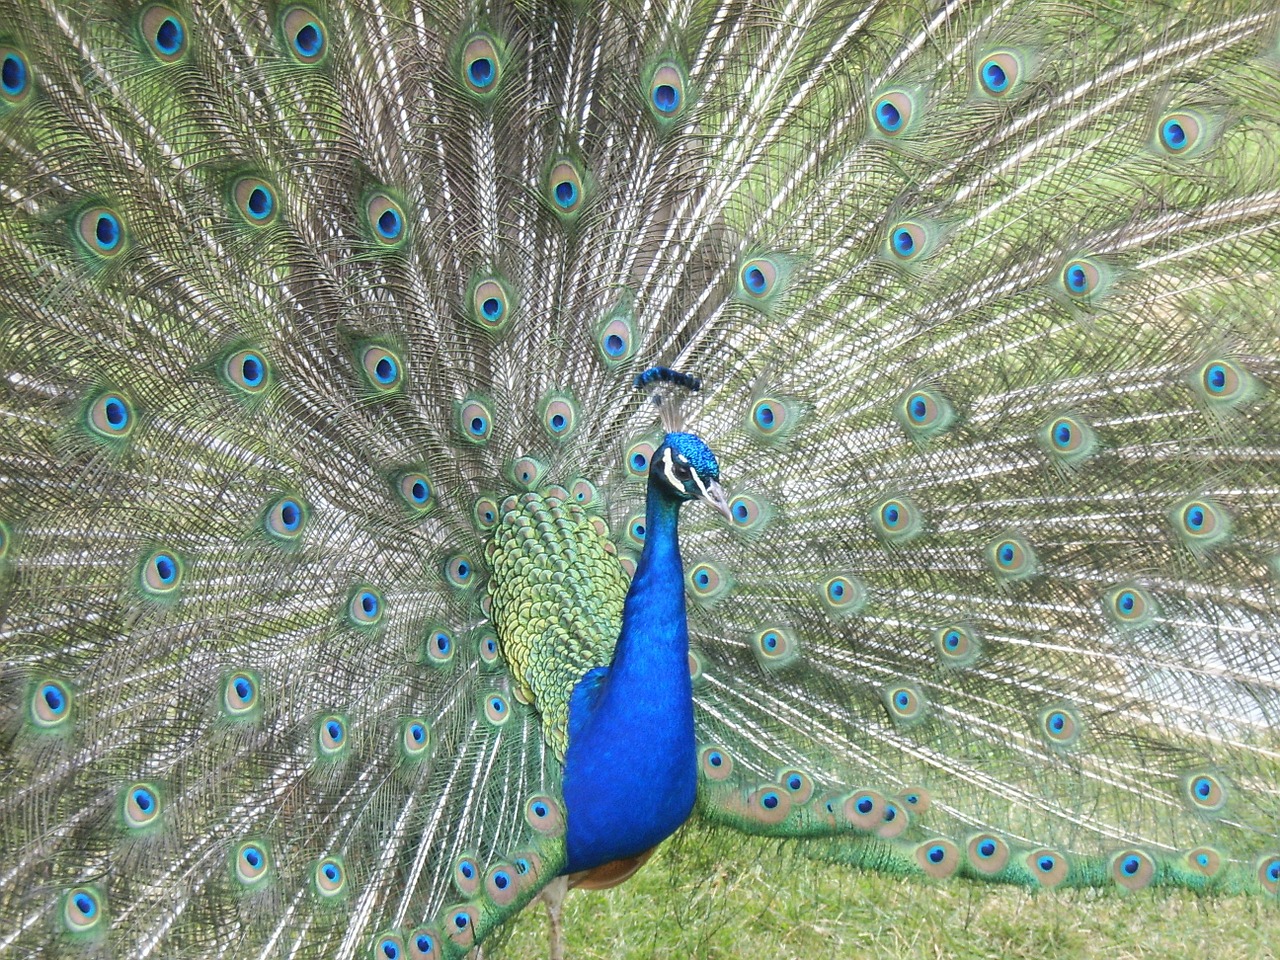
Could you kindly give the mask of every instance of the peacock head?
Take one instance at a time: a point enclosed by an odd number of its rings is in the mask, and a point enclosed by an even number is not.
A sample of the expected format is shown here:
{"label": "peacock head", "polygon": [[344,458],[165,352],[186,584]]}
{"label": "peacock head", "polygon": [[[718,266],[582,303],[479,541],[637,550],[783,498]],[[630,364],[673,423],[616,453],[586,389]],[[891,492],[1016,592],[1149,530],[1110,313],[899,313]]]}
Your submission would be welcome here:
{"label": "peacock head", "polygon": [[719,466],[714,454],[706,443],[696,435],[686,432],[669,432],[652,458],[649,474],[652,481],[666,494],[682,501],[701,499],[727,518],[731,519],[728,498],[719,483]]}

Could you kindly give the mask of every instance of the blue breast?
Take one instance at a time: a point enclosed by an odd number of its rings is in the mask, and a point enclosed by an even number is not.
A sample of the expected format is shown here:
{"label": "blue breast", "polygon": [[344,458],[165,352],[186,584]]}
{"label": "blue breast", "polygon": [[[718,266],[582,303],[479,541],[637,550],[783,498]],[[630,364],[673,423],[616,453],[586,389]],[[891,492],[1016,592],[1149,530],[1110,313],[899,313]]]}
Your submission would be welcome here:
{"label": "blue breast", "polygon": [[567,815],[568,874],[641,853],[671,834],[691,813],[696,793],[696,755],[682,568],[676,529],[679,504],[651,486],[646,511],[646,543],[624,606],[622,629],[611,666],[591,671],[576,686],[570,702],[569,739],[565,758],[564,793]]}

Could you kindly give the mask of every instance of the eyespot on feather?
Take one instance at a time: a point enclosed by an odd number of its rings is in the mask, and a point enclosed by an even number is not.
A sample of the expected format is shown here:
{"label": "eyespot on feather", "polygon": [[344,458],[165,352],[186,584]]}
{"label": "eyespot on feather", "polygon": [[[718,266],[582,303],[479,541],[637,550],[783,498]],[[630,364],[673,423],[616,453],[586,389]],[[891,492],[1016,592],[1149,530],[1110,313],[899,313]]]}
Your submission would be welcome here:
{"label": "eyespot on feather", "polygon": [[876,836],[885,840],[895,839],[903,834],[909,828],[911,821],[908,811],[897,803],[894,798],[885,798],[881,824],[874,831]]}
{"label": "eyespot on feather", "polygon": [[108,392],[99,395],[88,407],[87,423],[91,430],[105,439],[120,439],[128,436],[133,429],[134,418],[131,406],[124,396],[115,392]]}
{"label": "eyespot on feather", "polygon": [[888,138],[897,138],[909,130],[916,115],[916,105],[914,97],[905,90],[891,90],[874,99],[871,109],[872,131]]}
{"label": "eyespot on feather", "polygon": [[221,706],[223,712],[229,719],[240,720],[256,717],[261,710],[260,689],[260,682],[256,674],[241,670],[230,674],[223,683]]}
{"label": "eyespot on feather", "polygon": [[586,190],[583,173],[573,161],[563,157],[551,165],[546,182],[546,195],[553,211],[564,220],[571,221],[580,214],[585,201]]}
{"label": "eyespot on feather", "polygon": [[399,356],[385,347],[377,345],[367,345],[360,352],[361,369],[370,387],[379,392],[387,393],[400,388],[402,380],[403,369]]}
{"label": "eyespot on feather", "polygon": [[506,329],[514,316],[515,300],[508,285],[501,279],[495,276],[485,276],[474,281],[469,292],[468,300],[470,317],[477,326],[491,333],[496,334]]}
{"label": "eyespot on feather", "polygon": [[989,876],[999,873],[1007,864],[1010,854],[1010,848],[1004,840],[992,834],[985,833],[971,837],[966,846],[969,865],[981,874]]}
{"label": "eyespot on feather", "polygon": [[[637,549],[642,549],[647,532],[644,514],[637,512],[626,518],[623,525],[624,536],[628,544]],[[690,576],[686,572],[686,580]]]}
{"label": "eyespot on feather", "polygon": [[501,84],[503,69],[503,60],[495,39],[486,34],[478,33],[468,38],[463,45],[460,66],[461,78],[465,89],[472,95],[481,99],[491,99],[497,92]]}
{"label": "eyespot on feather", "polygon": [[120,794],[121,820],[130,831],[141,831],[158,825],[161,812],[161,803],[160,792],[154,784],[143,782],[137,782],[126,787]]}
{"label": "eyespot on feather", "polygon": [[243,220],[252,227],[264,227],[274,222],[279,215],[279,204],[275,188],[266,181],[258,177],[247,176],[238,179],[232,184],[231,195],[234,208]]}
{"label": "eyespot on feather", "polygon": [[756,633],[753,640],[751,649],[761,667],[771,671],[783,669],[796,661],[801,652],[798,640],[789,629],[779,626],[769,626]]}
{"label": "eyespot on feather", "polygon": [[961,622],[944,626],[934,631],[935,644],[945,666],[960,668],[970,666],[978,660],[982,651],[980,637],[972,627]]}
{"label": "eyespot on feather", "polygon": [[804,771],[793,768],[781,770],[778,776],[778,783],[786,790],[794,804],[799,805],[806,804],[812,796],[815,786],[812,777]]}
{"label": "eyespot on feather", "polygon": [[269,878],[272,866],[269,851],[265,843],[253,840],[242,842],[235,847],[232,854],[232,869],[233,875],[240,885],[246,888],[254,888],[263,885]]}
{"label": "eyespot on feather", "polygon": [[309,9],[298,5],[285,10],[281,18],[281,30],[284,37],[287,51],[296,62],[309,66],[317,64],[324,60],[327,50],[327,37],[324,23]]}
{"label": "eyespot on feather", "polygon": [[1164,115],[1156,123],[1154,139],[1158,150],[1166,155],[1180,158],[1191,156],[1201,151],[1209,138],[1210,126],[1200,114],[1192,111],[1175,111]]}
{"label": "eyespot on feather", "polygon": [[395,487],[405,506],[415,514],[423,514],[429,511],[434,505],[434,491],[431,483],[426,474],[415,470],[401,474],[395,481]]}
{"label": "eyespot on feather", "polygon": [[937,391],[925,388],[917,388],[903,395],[896,408],[896,417],[908,436],[919,443],[945,432],[952,424],[955,418],[954,409],[948,399]]}
{"label": "eyespot on feather", "polygon": [[1222,507],[1208,498],[1192,498],[1175,505],[1168,515],[1175,534],[1186,546],[1197,552],[1203,551],[1222,544],[1232,536],[1232,526],[1230,517]]}
{"label": "eyespot on feather", "polygon": [[476,501],[473,507],[473,517],[479,530],[487,532],[491,531],[497,524],[501,518],[499,506],[494,498],[489,496],[483,496]]}
{"label": "eyespot on feather", "polygon": [[543,400],[541,417],[544,429],[553,440],[563,440],[571,436],[577,423],[578,409],[572,398],[566,395],[552,395]]}
{"label": "eyespot on feather", "polygon": [[1216,850],[1210,847],[1199,847],[1188,851],[1184,858],[1184,863],[1190,870],[1210,878],[1217,876],[1223,868],[1224,860],[1221,854]]}
{"label": "eyespot on feather", "polygon": [[412,717],[402,720],[399,740],[402,756],[408,760],[420,760],[427,757],[432,744],[431,726],[425,719],[418,717]]}
{"label": "eyespot on feather", "polygon": [[906,497],[891,497],[877,504],[869,513],[868,520],[872,530],[883,542],[890,544],[905,544],[916,538],[924,529],[922,516],[914,501]]}
{"label": "eyespot on feather", "polygon": [[499,863],[490,868],[484,876],[484,891],[489,900],[499,907],[508,906],[513,902],[521,891],[514,869],[511,865],[504,863]]}
{"label": "eyespot on feather", "polygon": [[1074,708],[1064,705],[1058,705],[1042,711],[1038,716],[1037,725],[1039,732],[1048,745],[1056,749],[1070,749],[1077,746],[1084,731],[1084,724]]}
{"label": "eyespot on feather", "polygon": [[427,629],[424,643],[425,655],[428,662],[437,666],[444,666],[453,660],[456,646],[452,633],[443,627],[436,626]]}
{"label": "eyespot on feather", "polygon": [[299,497],[285,496],[269,505],[263,517],[263,527],[270,536],[281,541],[293,541],[302,535],[309,513],[307,506]]}
{"label": "eyespot on feather", "polygon": [[440,936],[434,927],[416,928],[409,936],[408,944],[410,960],[438,960],[442,957]]}
{"label": "eyespot on feather", "polygon": [[564,832],[564,816],[562,808],[558,802],[549,796],[545,795],[536,795],[529,800],[525,807],[525,817],[530,826],[539,833],[550,836],[557,836]]}
{"label": "eyespot on feather", "polygon": [[762,532],[773,516],[773,507],[769,502],[747,494],[739,494],[732,498],[729,505],[730,519],[734,530],[750,537]]}
{"label": "eyespot on feather", "polygon": [[506,698],[497,693],[489,693],[482,697],[482,709],[485,717],[493,727],[501,727],[507,723],[511,715],[511,708]]}
{"label": "eyespot on feather", "polygon": [[32,88],[32,77],[29,62],[24,52],[13,46],[0,44],[0,107],[15,107],[27,100]]}
{"label": "eyespot on feather", "polygon": [[335,759],[347,751],[349,743],[349,739],[346,721],[340,715],[330,714],[321,718],[317,725],[316,732],[316,745],[320,758]]}
{"label": "eyespot on feather", "polygon": [[463,905],[451,908],[447,911],[444,926],[450,940],[460,947],[468,949],[475,944],[475,928],[479,920],[479,912],[476,907]]}
{"label": "eyespot on feather", "polygon": [[690,566],[686,574],[686,585],[693,599],[702,606],[707,607],[714,605],[732,590],[734,582],[730,573],[718,564],[706,560]]}
{"label": "eyespot on feather", "polygon": [[788,792],[775,785],[765,785],[747,794],[746,815],[756,822],[767,825],[775,825],[784,821],[790,812],[792,802]]}
{"label": "eyespot on feather", "polygon": [[1102,261],[1086,257],[1079,257],[1066,262],[1058,279],[1058,289],[1071,301],[1086,303],[1099,299],[1107,293],[1111,278],[1111,270]]}
{"label": "eyespot on feather", "polygon": [[510,861],[517,883],[522,891],[533,888],[543,876],[544,865],[542,859],[538,853],[530,849],[512,853]]}
{"label": "eyespot on feather", "polygon": [[981,94],[993,99],[1002,99],[1015,91],[1023,80],[1024,66],[1022,58],[1014,51],[993,51],[977,61],[976,78],[977,88]]}
{"label": "eyespot on feather", "polygon": [[989,543],[984,551],[988,564],[997,577],[1004,581],[1015,582],[1027,579],[1035,575],[1038,571],[1037,559],[1029,543],[1022,537],[1014,532],[997,538]]}
{"label": "eyespot on feather", "polygon": [[921,787],[914,787],[900,793],[898,797],[913,814],[921,815],[928,811],[932,804],[932,794],[927,790]]}
{"label": "eyespot on feather", "polygon": [[1189,379],[1193,388],[1209,410],[1220,414],[1234,411],[1252,402],[1259,392],[1256,379],[1240,364],[1228,358],[1212,358],[1200,365],[1190,374]]}
{"label": "eyespot on feather", "polygon": [[1155,877],[1156,870],[1155,863],[1150,856],[1140,850],[1131,848],[1122,851],[1113,856],[1110,869],[1111,877],[1119,886],[1131,890],[1143,889],[1151,884]]}
{"label": "eyespot on feather", "polygon": [[490,439],[493,423],[491,414],[487,406],[481,401],[474,399],[463,402],[458,409],[458,424],[463,438],[475,443],[484,443]]}
{"label": "eyespot on feather", "polygon": [[188,41],[186,21],[174,10],[166,6],[155,4],[143,9],[138,21],[139,32],[148,50],[160,61],[166,63],[173,63],[182,59],[187,51]]}
{"label": "eyespot on feather", "polygon": [[453,881],[458,890],[466,897],[471,897],[479,890],[482,880],[479,866],[472,856],[462,856],[455,861],[453,869]]}
{"label": "eyespot on feather", "polygon": [[1108,617],[1118,626],[1126,630],[1134,630],[1147,625],[1153,620],[1157,612],[1153,599],[1147,591],[1135,584],[1123,584],[1111,588],[1105,592],[1103,599],[1103,608]]}
{"label": "eyespot on feather", "polygon": [[793,402],[779,397],[764,396],[755,400],[747,413],[746,424],[749,433],[762,442],[772,442],[786,438],[795,428],[799,419],[799,407]]}
{"label": "eyespot on feather", "polygon": [[738,300],[764,313],[769,313],[787,288],[794,264],[792,258],[780,252],[753,255],[746,257],[739,267],[735,294]]}
{"label": "eyespot on feather", "polygon": [[513,461],[509,472],[514,482],[526,489],[534,489],[540,484],[547,471],[546,464],[532,457],[522,457]]}
{"label": "eyespot on feather", "polygon": [[924,247],[925,237],[923,229],[917,224],[908,222],[898,224],[891,228],[889,239],[889,251],[896,258],[903,261],[909,261],[917,256]]}
{"label": "eyespot on feather", "polygon": [[699,768],[703,778],[716,782],[722,782],[727,780],[732,776],[734,765],[732,757],[724,748],[712,745],[704,747],[699,751]]}
{"label": "eyespot on feather", "polygon": [[47,732],[60,732],[67,729],[72,716],[74,700],[70,689],[67,684],[57,679],[47,677],[33,684],[29,700],[29,718],[38,731]]}
{"label": "eyespot on feather", "polygon": [[1184,795],[1193,809],[1205,813],[1219,813],[1226,807],[1229,794],[1224,782],[1217,776],[1209,772],[1196,772],[1183,777]]}
{"label": "eyespot on feather", "polygon": [[1055,462],[1072,465],[1080,464],[1097,451],[1097,438],[1090,425],[1080,418],[1068,413],[1049,418],[1042,427],[1037,435],[1038,443]]}
{"label": "eyespot on feather", "polygon": [[450,556],[446,561],[444,570],[447,581],[455,588],[464,589],[472,587],[476,579],[475,565],[469,555],[463,554]]}
{"label": "eyespot on feather", "polygon": [[861,612],[867,601],[866,589],[858,580],[848,575],[836,575],[823,582],[819,588],[819,595],[828,613],[835,618]]}
{"label": "eyespot on feather", "polygon": [[657,65],[649,79],[647,104],[652,115],[663,125],[671,124],[682,116],[686,109],[687,97],[687,77],[682,67],[674,61],[666,61]]}
{"label": "eyespot on feather", "polygon": [[341,857],[330,856],[321,859],[315,863],[312,872],[312,878],[313,890],[322,898],[328,900],[336,899],[344,895],[347,891],[345,868]]}
{"label": "eyespot on feather", "polygon": [[636,336],[632,318],[628,311],[618,309],[607,315],[596,336],[596,342],[602,358],[607,364],[616,365],[630,358],[634,353],[636,342]]}
{"label": "eyespot on feather", "polygon": [[262,354],[254,350],[245,349],[237,351],[229,356],[224,363],[222,372],[226,380],[234,387],[250,395],[258,395],[265,391],[269,383],[269,368]]}
{"label": "eyespot on feather", "polygon": [[594,505],[598,496],[598,491],[595,485],[586,479],[580,478],[575,480],[568,492],[570,501],[585,509]]}
{"label": "eyespot on feather", "polygon": [[182,582],[184,570],[182,562],[174,552],[161,550],[152,553],[143,561],[140,580],[143,592],[155,600],[174,596]]}
{"label": "eyespot on feather", "polygon": [[1069,868],[1066,858],[1057,852],[1046,849],[1039,849],[1028,854],[1025,858],[1024,862],[1034,879],[1043,887],[1050,888],[1057,886],[1066,878]]}
{"label": "eyespot on feather", "polygon": [[106,904],[102,892],[95,886],[84,885],[71,888],[63,896],[61,920],[66,933],[81,937],[105,932],[107,924]]}
{"label": "eyespot on feather", "polygon": [[400,247],[408,237],[406,221],[403,209],[393,198],[383,192],[375,192],[366,199],[364,206],[367,230],[374,240],[381,245],[390,248]]}
{"label": "eyespot on feather", "polygon": [[923,272],[926,264],[940,248],[948,231],[942,224],[926,218],[912,218],[892,223],[888,228],[879,255],[884,262],[909,275]]}
{"label": "eyespot on feather", "polygon": [[77,219],[77,234],[85,248],[91,253],[102,258],[111,258],[121,253],[126,248],[126,234],[123,218],[114,210],[105,206],[95,206],[81,212]]}
{"label": "eyespot on feather", "polygon": [[352,591],[347,604],[347,615],[352,625],[358,627],[373,627],[381,620],[384,613],[384,603],[379,592],[370,587],[359,587]]}
{"label": "eyespot on feather", "polygon": [[498,638],[492,631],[486,630],[479,635],[476,641],[477,652],[481,662],[482,666],[489,668],[497,668],[502,666],[502,661]]}
{"label": "eyespot on feather", "polygon": [[950,876],[958,869],[960,862],[960,853],[958,847],[952,842],[944,838],[936,838],[917,845],[915,852],[916,863],[925,874],[936,879],[942,879]]}
{"label": "eyespot on feather", "polygon": [[746,295],[755,298],[765,298],[775,289],[778,275],[777,266],[767,258],[753,258],[745,263],[741,269],[740,276],[742,288]]}
{"label": "eyespot on feather", "polygon": [[844,802],[841,809],[842,815],[847,822],[857,829],[869,832],[879,829],[884,820],[886,801],[882,794],[872,789],[861,789],[850,795]]}
{"label": "eyespot on feather", "polygon": [[886,686],[882,691],[882,699],[891,720],[899,726],[911,726],[923,720],[927,714],[928,704],[922,691],[913,684],[898,683]]}
{"label": "eyespot on feather", "polygon": [[655,449],[655,445],[645,439],[632,444],[625,453],[625,465],[628,476],[635,479],[642,479],[647,478]]}

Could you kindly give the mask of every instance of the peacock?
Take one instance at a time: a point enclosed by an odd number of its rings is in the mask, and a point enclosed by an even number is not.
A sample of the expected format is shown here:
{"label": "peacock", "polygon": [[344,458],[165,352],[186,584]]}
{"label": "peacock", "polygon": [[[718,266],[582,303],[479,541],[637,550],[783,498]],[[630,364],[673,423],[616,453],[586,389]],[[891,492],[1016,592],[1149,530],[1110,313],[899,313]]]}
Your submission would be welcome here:
{"label": "peacock", "polygon": [[1257,0],[1203,3],[1007,0],[0,0],[0,957],[439,958],[462,957],[533,900],[622,883],[686,820],[769,838],[817,859],[928,882],[952,876],[1029,887],[1165,888],[1276,899],[1280,881],[1280,12]]}

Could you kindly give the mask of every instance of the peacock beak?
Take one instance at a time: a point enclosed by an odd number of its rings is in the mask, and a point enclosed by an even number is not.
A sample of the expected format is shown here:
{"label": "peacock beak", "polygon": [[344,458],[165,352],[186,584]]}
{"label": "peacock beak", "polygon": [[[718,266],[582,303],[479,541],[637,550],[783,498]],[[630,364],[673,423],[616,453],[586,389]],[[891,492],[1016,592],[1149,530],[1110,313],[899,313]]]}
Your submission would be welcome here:
{"label": "peacock beak", "polygon": [[717,481],[711,481],[704,486],[701,498],[723,516],[727,520],[733,520],[727,496],[724,490]]}

